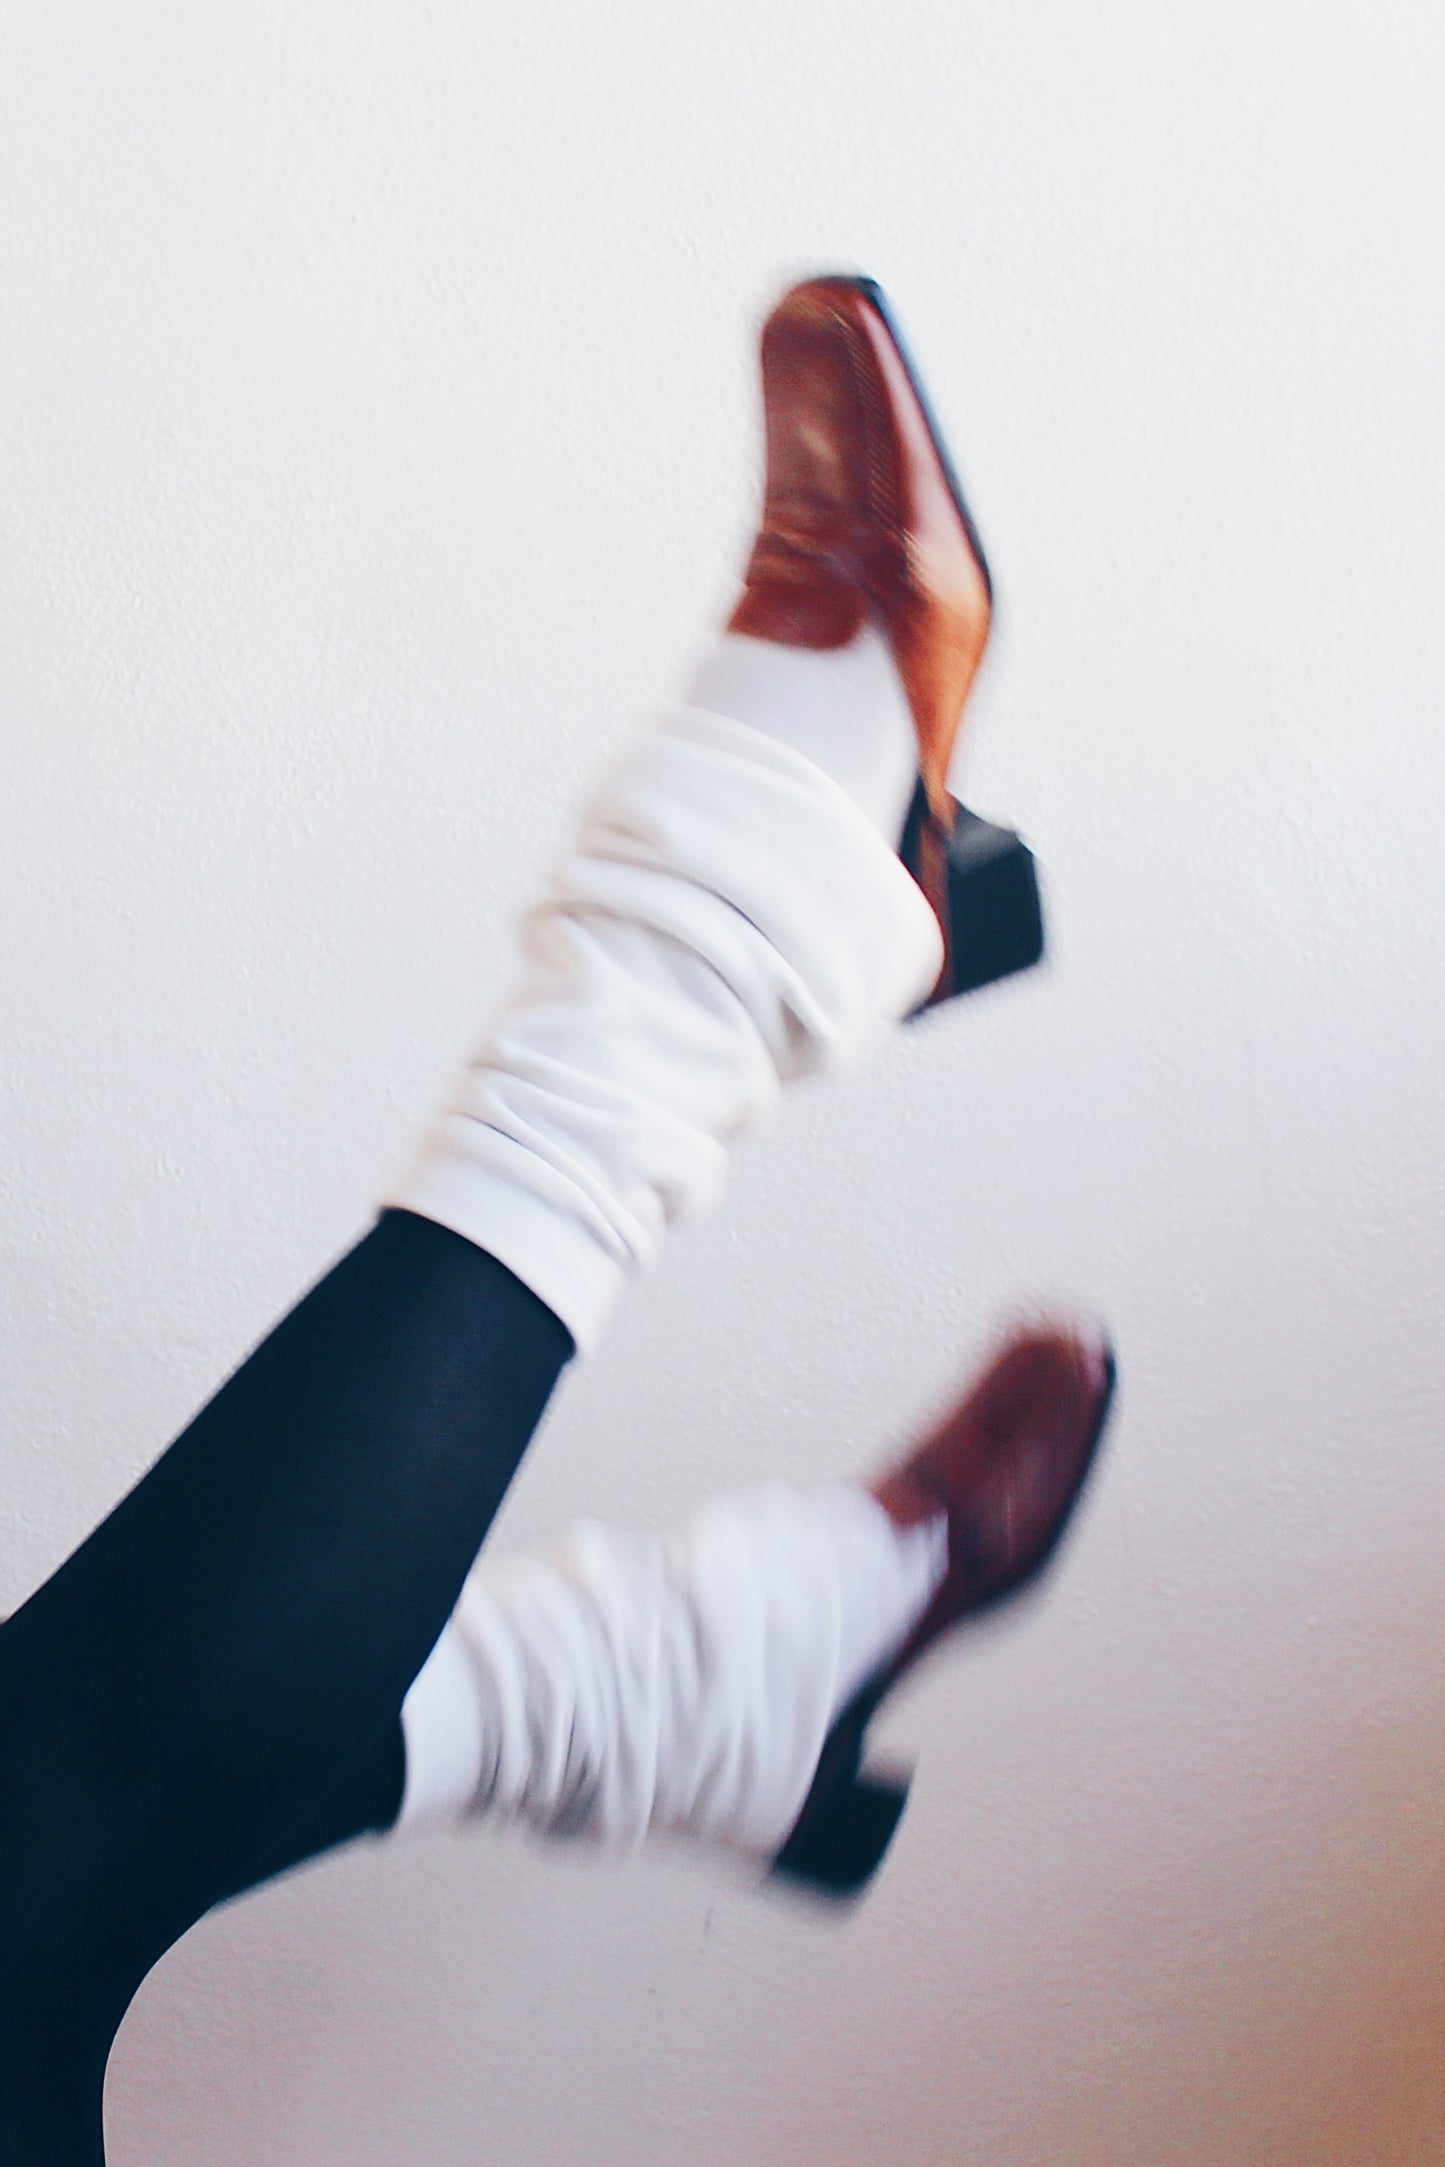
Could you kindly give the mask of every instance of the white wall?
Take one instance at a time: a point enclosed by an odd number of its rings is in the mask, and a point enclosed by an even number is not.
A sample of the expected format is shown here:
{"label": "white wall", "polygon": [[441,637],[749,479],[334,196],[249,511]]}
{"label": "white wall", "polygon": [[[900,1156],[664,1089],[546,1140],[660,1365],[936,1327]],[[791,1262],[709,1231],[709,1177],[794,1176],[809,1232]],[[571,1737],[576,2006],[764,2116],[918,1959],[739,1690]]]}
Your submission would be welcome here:
{"label": "white wall", "polygon": [[327,1866],[206,1923],[144,1989],[114,2060],[109,2111],[117,2167],[936,2167],[1416,2167],[1445,2158],[1440,1921],[1445,1892],[1442,959],[1442,19],[1424,0],[1155,7],[1140,0],[737,0],[729,7],[417,4],[46,0],[0,26],[0,685],[4,982],[0,1605],[17,1601],[103,1511],[266,1322],[359,1225],[506,968],[508,922],[595,760],[662,691],[729,590],[755,491],[752,321],[794,267],[857,262],[892,287],[956,440],[1000,577],[1001,629],[964,779],[975,802],[1026,827],[1050,872],[1053,967],[904,1039],[856,1082],[802,1099],[565,1395],[499,1531],[531,1539],[580,1509],[663,1517],[735,1478],[859,1468],[960,1370],[997,1309],[1041,1290],[1090,1302],[1116,1327],[1125,1391],[1106,1474],[1049,1600],[929,1675],[889,1729],[924,1755],[909,1819],[876,1895],[844,1924],[739,1892],[705,1864],[600,1872],[485,1837]]}

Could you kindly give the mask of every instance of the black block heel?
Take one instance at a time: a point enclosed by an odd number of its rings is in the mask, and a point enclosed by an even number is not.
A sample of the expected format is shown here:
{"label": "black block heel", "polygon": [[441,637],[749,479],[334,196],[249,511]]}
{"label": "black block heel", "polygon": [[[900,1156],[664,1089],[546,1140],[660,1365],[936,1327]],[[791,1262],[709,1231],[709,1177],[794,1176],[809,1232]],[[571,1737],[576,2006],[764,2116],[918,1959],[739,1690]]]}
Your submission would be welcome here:
{"label": "black block heel", "polygon": [[776,1877],[804,1885],[822,1896],[840,1900],[859,1894],[880,1867],[902,1815],[911,1779],[903,1774],[859,1771],[867,1722],[875,1703],[866,1692],[840,1717],[827,1738],[803,1810],[770,1869]]}
{"label": "black block heel", "polygon": [[1014,831],[992,824],[958,804],[953,828],[947,834],[932,815],[920,781],[906,823],[899,854],[933,906],[945,933],[945,960],[939,983],[909,1021],[944,1001],[965,995],[1035,966],[1043,957],[1045,944],[1041,902],[1034,856]]}

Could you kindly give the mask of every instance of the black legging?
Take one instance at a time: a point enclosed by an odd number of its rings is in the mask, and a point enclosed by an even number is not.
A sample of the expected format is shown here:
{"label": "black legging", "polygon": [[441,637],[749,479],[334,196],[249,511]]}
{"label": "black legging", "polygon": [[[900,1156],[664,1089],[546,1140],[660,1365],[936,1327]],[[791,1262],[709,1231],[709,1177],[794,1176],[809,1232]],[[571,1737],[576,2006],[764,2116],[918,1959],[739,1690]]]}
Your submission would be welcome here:
{"label": "black legging", "polygon": [[403,1779],[400,1706],[443,1626],[573,1345],[562,1323],[499,1263],[446,1230],[404,1212],[388,1212],[257,1349],[105,1522],[0,1630],[0,2158],[7,2167],[100,2167],[105,2058],[131,1997],[156,1959],[216,1903],[333,1844],[395,1820]]}

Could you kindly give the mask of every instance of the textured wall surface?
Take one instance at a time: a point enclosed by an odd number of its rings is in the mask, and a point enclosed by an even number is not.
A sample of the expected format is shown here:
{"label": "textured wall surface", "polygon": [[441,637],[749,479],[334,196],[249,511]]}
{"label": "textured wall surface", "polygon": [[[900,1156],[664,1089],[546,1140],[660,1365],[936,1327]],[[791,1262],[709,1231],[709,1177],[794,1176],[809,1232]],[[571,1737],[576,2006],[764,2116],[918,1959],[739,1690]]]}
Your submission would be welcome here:
{"label": "textured wall surface", "polygon": [[328,1864],[204,1924],[145,1987],[113,2060],[108,2119],[121,2167],[1303,2167],[1445,2162],[1445,1518],[1442,449],[1445,22],[1420,0],[1155,7],[1138,0],[737,0],[730,7],[377,0],[231,8],[47,0],[0,21],[0,941],[5,1035],[0,1193],[0,1607],[18,1600],[104,1510],[278,1309],[356,1230],[506,971],[508,926],[595,761],[666,689],[730,588],[755,491],[754,317],[794,268],[855,262],[892,287],[955,440],[1000,579],[1001,627],[962,781],[975,803],[1026,828],[1049,871],[1053,965],[903,1039],[843,1087],[802,1096],[564,1395],[498,1535],[531,1540],[580,1509],[663,1518],[723,1481],[860,1468],[956,1375],[1001,1306],[1052,1293],[1103,1311],[1118,1333],[1125,1388],[1108,1467],[1049,1599],[928,1675],[888,1727],[923,1759],[906,1828],[876,1895],[846,1922],[742,1890],[703,1860],[606,1871],[482,1835]]}

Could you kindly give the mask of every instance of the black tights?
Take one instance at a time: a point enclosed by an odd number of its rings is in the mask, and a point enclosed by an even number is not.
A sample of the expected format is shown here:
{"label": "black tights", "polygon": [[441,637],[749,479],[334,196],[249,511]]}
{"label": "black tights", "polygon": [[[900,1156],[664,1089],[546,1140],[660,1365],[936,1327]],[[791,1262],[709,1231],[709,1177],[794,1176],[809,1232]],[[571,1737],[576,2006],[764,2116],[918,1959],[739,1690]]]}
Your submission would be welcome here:
{"label": "black tights", "polygon": [[364,1830],[390,1826],[402,1797],[401,1704],[448,1616],[573,1344],[555,1315],[496,1261],[429,1221],[390,1211],[267,1338],[121,1504],[0,1631],[0,2159],[9,2167],[101,2167],[101,2096],[108,2049],[135,1990],[162,1953],[219,1901]]}

